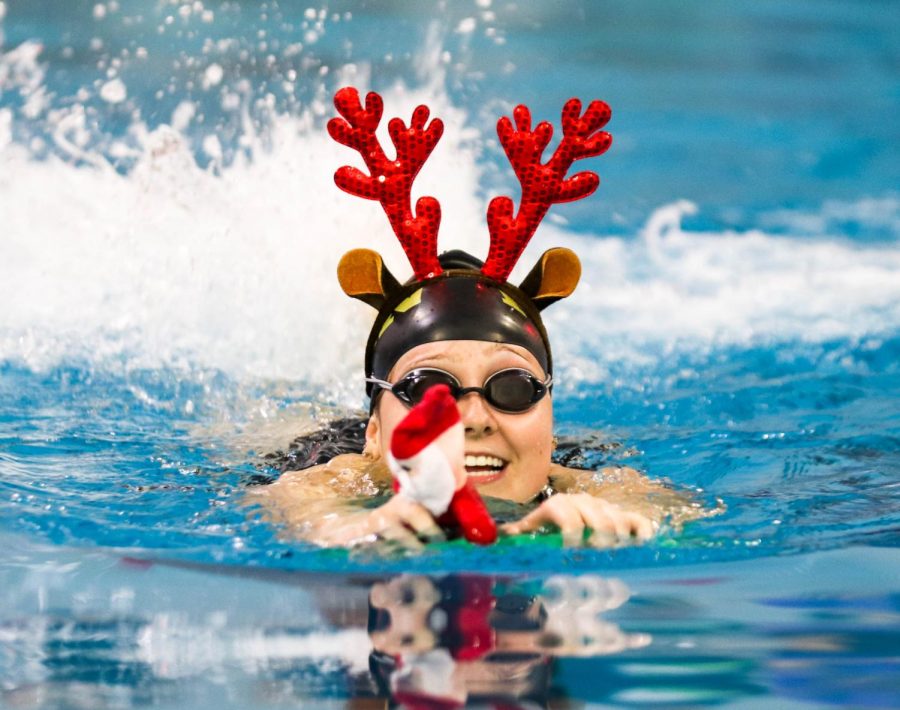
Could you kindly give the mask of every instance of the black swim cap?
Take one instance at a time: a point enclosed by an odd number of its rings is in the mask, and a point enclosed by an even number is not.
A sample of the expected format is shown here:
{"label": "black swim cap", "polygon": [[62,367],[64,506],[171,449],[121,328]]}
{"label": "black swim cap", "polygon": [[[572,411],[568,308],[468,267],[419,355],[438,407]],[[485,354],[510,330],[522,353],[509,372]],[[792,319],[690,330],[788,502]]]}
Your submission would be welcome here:
{"label": "black swim cap", "polygon": [[[435,278],[407,283],[380,309],[367,343],[365,366],[367,375],[386,380],[397,359],[413,348],[426,343],[453,340],[471,340],[511,344],[523,347],[533,355],[547,374],[551,374],[552,362],[549,341],[538,310],[528,296],[512,284],[489,279],[479,272],[481,261],[464,252],[454,250],[439,257],[444,272]],[[366,388],[371,396],[372,384]]]}

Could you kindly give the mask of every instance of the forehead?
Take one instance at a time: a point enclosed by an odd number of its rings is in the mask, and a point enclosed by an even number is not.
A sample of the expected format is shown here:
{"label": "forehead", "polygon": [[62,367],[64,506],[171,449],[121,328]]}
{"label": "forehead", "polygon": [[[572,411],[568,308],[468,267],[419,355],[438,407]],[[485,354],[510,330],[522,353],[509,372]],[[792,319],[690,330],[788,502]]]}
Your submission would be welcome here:
{"label": "forehead", "polygon": [[396,363],[391,371],[391,375],[399,375],[417,367],[428,365],[450,367],[470,366],[477,364],[489,369],[497,367],[524,367],[538,374],[543,374],[543,370],[534,355],[523,347],[511,344],[469,340],[447,340],[419,345],[406,352]]}

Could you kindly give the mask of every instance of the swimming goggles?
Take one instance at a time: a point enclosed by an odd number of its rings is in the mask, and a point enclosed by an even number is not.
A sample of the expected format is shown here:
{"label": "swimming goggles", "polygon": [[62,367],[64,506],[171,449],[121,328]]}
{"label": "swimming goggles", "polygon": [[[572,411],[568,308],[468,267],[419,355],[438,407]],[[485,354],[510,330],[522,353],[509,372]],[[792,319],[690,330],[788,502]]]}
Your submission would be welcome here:
{"label": "swimming goggles", "polygon": [[391,392],[402,402],[411,408],[420,402],[428,389],[439,384],[447,385],[452,396],[457,400],[469,393],[479,393],[490,406],[499,411],[506,413],[522,413],[530,409],[548,393],[552,382],[552,376],[548,376],[547,380],[542,382],[525,369],[515,368],[500,370],[486,379],[482,387],[462,387],[456,377],[445,371],[434,368],[422,368],[411,371],[395,384],[373,377],[367,377],[366,382]]}

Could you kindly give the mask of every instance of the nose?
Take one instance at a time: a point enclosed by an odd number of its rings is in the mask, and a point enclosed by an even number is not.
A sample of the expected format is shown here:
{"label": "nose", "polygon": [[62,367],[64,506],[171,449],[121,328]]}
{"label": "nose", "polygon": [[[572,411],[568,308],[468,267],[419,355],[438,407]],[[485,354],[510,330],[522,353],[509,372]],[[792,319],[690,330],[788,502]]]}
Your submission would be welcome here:
{"label": "nose", "polygon": [[458,400],[458,406],[462,422],[464,426],[466,436],[479,438],[493,433],[498,427],[492,411],[480,394],[475,392],[469,392]]}

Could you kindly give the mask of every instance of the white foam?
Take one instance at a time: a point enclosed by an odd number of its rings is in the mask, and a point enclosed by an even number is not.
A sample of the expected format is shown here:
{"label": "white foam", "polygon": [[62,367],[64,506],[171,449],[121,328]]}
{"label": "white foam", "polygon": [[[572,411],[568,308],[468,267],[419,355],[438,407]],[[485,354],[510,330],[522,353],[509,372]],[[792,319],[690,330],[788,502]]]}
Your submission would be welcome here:
{"label": "white foam", "polygon": [[[0,148],[0,185],[4,226],[0,270],[0,359],[21,359],[33,367],[44,367],[65,358],[88,358],[96,362],[125,360],[132,367],[190,363],[224,370],[232,374],[308,380],[342,379],[359,368],[371,309],[343,296],[334,274],[341,253],[357,246],[377,248],[395,273],[404,279],[410,271],[379,204],[348,196],[333,186],[333,171],[342,164],[361,164],[360,156],[330,140],[321,127],[313,128],[310,116],[274,118],[266,149],[248,126],[244,144],[253,150],[254,160],[240,160],[217,175],[198,166],[182,133],[166,125],[148,134],[139,123],[131,128],[140,145],[137,165],[126,177],[114,171],[100,154],[91,153],[71,136],[82,113],[76,108],[68,112],[56,141],[74,159],[91,165],[78,167],[56,158],[34,161],[23,147],[9,143]],[[445,120],[449,129],[416,183],[415,194],[439,194],[445,215],[444,244],[483,251],[481,207],[476,194],[478,173],[472,148],[465,146],[464,116],[428,87],[412,92],[399,87],[385,95],[392,114],[408,117],[414,105],[427,101]],[[176,120],[184,128],[182,106]]]}
{"label": "white foam", "polygon": [[[747,232],[688,232],[681,227],[682,217],[697,210],[690,202],[679,202],[659,208],[648,219],[644,230],[635,239],[574,237],[559,231],[546,241],[568,245],[581,255],[585,266],[582,284],[572,297],[549,311],[548,327],[553,336],[564,332],[558,351],[569,364],[569,376],[581,380],[598,380],[607,376],[609,363],[625,360],[648,363],[678,351],[705,350],[716,347],[765,345],[782,342],[820,343],[833,339],[861,339],[895,333],[900,325],[900,253],[893,243],[861,246],[848,242],[839,234],[818,233],[804,237],[775,237],[756,230]],[[860,204],[861,213],[871,209],[868,199]]]}
{"label": "white foam", "polygon": [[820,341],[890,331],[900,325],[900,254],[894,245],[861,246],[839,239],[840,235],[818,235],[812,238],[786,238],[769,236],[760,231],[707,233],[684,231],[680,219],[696,207],[683,202],[660,208],[649,218],[645,229],[636,241],[610,238],[582,243],[578,249],[586,256],[586,296],[571,300],[576,315],[593,311],[598,326],[622,339],[657,340],[688,339],[713,342],[740,343],[759,338]]}
{"label": "white foam", "polygon": [[[0,111],[0,187],[3,233],[0,250],[0,360],[17,359],[39,368],[73,357],[146,366],[190,364],[221,369],[236,376],[297,379],[320,384],[350,379],[358,370],[371,310],[343,296],[333,275],[341,253],[354,247],[372,247],[383,253],[392,271],[404,279],[410,270],[378,204],[350,197],[333,187],[332,174],[339,165],[361,163],[353,152],[332,142],[312,115],[326,110],[315,104],[307,115],[275,117],[265,144],[248,129],[245,138],[254,158],[222,168],[220,144],[213,131],[201,142],[213,162],[209,169],[199,167],[181,131],[165,126],[150,133],[138,122],[132,128],[138,165],[124,177],[78,138],[85,125],[77,106],[60,115],[54,140],[73,160],[34,160],[27,149],[12,142],[12,114]],[[750,343],[760,339],[822,340],[888,332],[900,326],[900,254],[892,243],[858,246],[824,231],[800,238],[767,235],[763,231],[702,233],[684,231],[680,218],[694,207],[682,202],[652,212],[643,233],[631,239],[576,236],[548,222],[521,261],[520,276],[543,249],[556,244],[572,245],[583,258],[586,276],[575,296],[548,311],[551,331],[563,352],[581,355],[584,369],[607,357],[641,357],[652,349]],[[479,190],[480,166],[464,113],[452,106],[442,88],[439,52],[433,52],[432,83],[417,90],[399,86],[386,93],[387,114],[408,117],[415,104],[426,101],[445,121],[446,133],[417,181],[416,194],[437,195],[443,208],[441,247],[486,253],[485,201]],[[2,56],[0,78],[39,95],[42,81],[37,45],[24,45]],[[822,223],[805,218],[807,228],[833,224],[834,205],[824,207]],[[864,200],[856,206],[861,221],[872,220],[873,202]],[[180,106],[173,123],[185,129],[188,110]],[[366,67],[353,67],[359,84],[365,84]],[[854,205],[843,205],[841,215],[853,214]]]}

